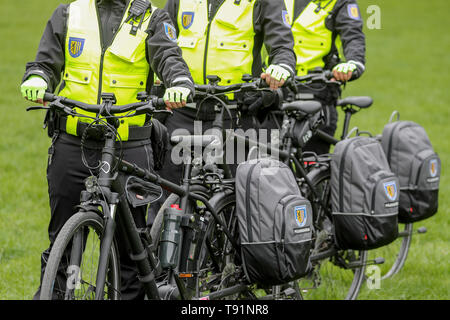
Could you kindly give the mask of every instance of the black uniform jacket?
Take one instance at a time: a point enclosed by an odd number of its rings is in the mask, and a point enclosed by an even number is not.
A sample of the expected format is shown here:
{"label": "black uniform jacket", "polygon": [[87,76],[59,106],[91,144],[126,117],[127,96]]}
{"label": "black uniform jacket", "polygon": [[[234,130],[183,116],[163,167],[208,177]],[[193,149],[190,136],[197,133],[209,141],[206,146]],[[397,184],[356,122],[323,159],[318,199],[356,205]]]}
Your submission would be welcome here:
{"label": "black uniform jacket", "polygon": [[[194,93],[193,83],[188,66],[182,58],[182,51],[173,40],[169,38],[165,31],[164,22],[172,24],[167,12],[158,8],[153,14],[147,31],[148,35],[146,50],[147,60],[156,75],[171,87],[175,85],[189,88]],[[68,10],[69,4],[61,4],[54,12],[47,24],[40,42],[35,61],[27,63],[24,80],[33,74],[42,76],[48,83],[49,90],[53,92],[61,80],[61,73],[64,68]],[[97,4],[101,27],[102,47],[106,48],[111,45],[114,35],[120,24],[130,0],[97,0]],[[153,75],[150,71],[147,91],[150,92],[150,87],[153,83]]]}

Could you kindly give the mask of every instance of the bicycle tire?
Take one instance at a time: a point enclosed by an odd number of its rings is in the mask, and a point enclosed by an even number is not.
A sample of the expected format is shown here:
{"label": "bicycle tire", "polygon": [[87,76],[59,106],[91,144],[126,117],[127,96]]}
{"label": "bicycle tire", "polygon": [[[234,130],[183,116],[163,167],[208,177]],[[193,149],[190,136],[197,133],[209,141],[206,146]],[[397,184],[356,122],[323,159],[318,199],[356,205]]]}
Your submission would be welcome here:
{"label": "bicycle tire", "polygon": [[[325,280],[325,284],[313,282],[316,287],[323,286],[316,295],[312,294],[311,297],[321,299],[335,299],[356,300],[365,278],[365,266],[367,262],[367,251],[345,250],[337,250],[335,255],[329,258],[322,258],[316,266],[314,272],[320,272],[322,275],[312,274],[310,276],[319,277],[319,280]],[[334,236],[332,221],[330,201],[330,167],[327,165],[313,169],[307,174],[314,189],[320,193],[320,197],[327,207],[325,207],[313,200],[313,195],[307,195],[311,202],[313,208],[316,233],[316,239],[323,237],[324,241],[329,241],[329,243],[335,243],[332,240]],[[308,298],[307,289],[302,288],[302,298]],[[324,244],[316,240],[315,246],[320,246]],[[325,279],[320,279],[320,276],[326,275],[330,273]],[[352,265],[357,267],[347,268]]]}
{"label": "bicycle tire", "polygon": [[387,245],[377,249],[371,250],[369,254],[369,260],[372,260],[376,258],[383,258],[384,261],[382,265],[380,265],[380,272],[381,280],[393,277],[395,275],[402,269],[407,259],[408,255],[409,249],[411,245],[413,230],[413,223],[406,223],[403,227],[403,232],[401,229],[401,224],[399,224],[399,237],[391,243]]}
{"label": "bicycle tire", "polygon": [[[78,212],[67,221],[59,233],[52,247],[42,281],[40,298],[41,300],[62,299],[62,292],[58,292],[61,289],[55,288],[55,283],[59,283],[64,290],[64,299],[75,298],[72,293],[68,298],[68,294],[67,285],[70,278],[74,274],[70,274],[65,284],[61,284],[56,278],[61,271],[61,266],[63,272],[68,264],[67,270],[71,266],[71,262],[61,264],[63,258],[67,258],[69,246],[72,245],[71,256],[70,260],[72,261],[72,257],[81,254],[79,266],[74,265],[80,269],[83,265],[83,256],[85,255],[88,241],[92,241],[95,246],[97,236],[99,247],[104,228],[103,220],[97,213],[91,212]],[[107,298],[113,300],[118,300],[120,297],[120,264],[119,255],[115,241],[112,242],[108,266],[107,279]],[[83,285],[90,284],[83,296],[88,300],[94,297],[90,294],[95,292],[95,277],[91,283],[82,279],[76,279],[76,285],[81,287],[81,293],[84,289]],[[80,237],[81,233],[83,235],[81,239],[81,250],[73,245],[78,241],[73,241],[74,237]],[[89,232],[84,231],[86,227],[92,228],[94,232],[93,239],[89,238]],[[93,265],[91,266],[92,271],[98,272]],[[82,272],[76,272],[81,277]],[[92,251],[97,250],[94,247]],[[95,260],[94,256],[91,260]]]}

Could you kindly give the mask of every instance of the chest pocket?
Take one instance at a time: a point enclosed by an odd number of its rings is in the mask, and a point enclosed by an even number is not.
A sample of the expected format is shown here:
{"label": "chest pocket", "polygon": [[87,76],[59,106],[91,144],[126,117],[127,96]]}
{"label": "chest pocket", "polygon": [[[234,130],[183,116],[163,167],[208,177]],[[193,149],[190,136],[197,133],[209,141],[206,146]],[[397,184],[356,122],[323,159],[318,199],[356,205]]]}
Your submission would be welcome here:
{"label": "chest pocket", "polygon": [[325,22],[326,19],[330,14],[328,9],[334,8],[332,5],[327,6],[327,8],[323,9],[316,13],[315,10],[319,7],[314,3],[310,3],[301,14],[298,19],[296,23],[300,24],[302,27],[315,33],[323,33],[323,29],[326,29]]}
{"label": "chest pocket", "polygon": [[248,20],[253,21],[253,14],[251,14],[252,9],[254,5],[253,1],[242,0],[239,5],[235,4],[235,0],[226,0],[218,10],[219,10],[214,20],[219,24],[223,26],[232,30],[240,30],[242,31],[247,29],[242,29],[248,24]]}
{"label": "chest pocket", "polygon": [[142,31],[143,27],[137,30],[136,36],[130,34],[131,29],[132,25],[127,23],[122,25],[114,40],[114,42],[108,50],[116,56],[128,62],[133,63],[141,60],[145,58],[145,42],[148,35],[145,31]]}
{"label": "chest pocket", "polygon": [[70,81],[75,82],[81,84],[86,84],[86,85],[90,83],[92,75],[92,71],[87,69],[82,68],[73,66],[71,65],[67,65],[65,69],[65,71],[63,75],[63,80],[66,81]]}
{"label": "chest pocket", "polygon": [[182,48],[191,48],[191,49],[196,47],[198,40],[198,38],[193,37],[189,37],[179,36],[178,39],[178,46]]}

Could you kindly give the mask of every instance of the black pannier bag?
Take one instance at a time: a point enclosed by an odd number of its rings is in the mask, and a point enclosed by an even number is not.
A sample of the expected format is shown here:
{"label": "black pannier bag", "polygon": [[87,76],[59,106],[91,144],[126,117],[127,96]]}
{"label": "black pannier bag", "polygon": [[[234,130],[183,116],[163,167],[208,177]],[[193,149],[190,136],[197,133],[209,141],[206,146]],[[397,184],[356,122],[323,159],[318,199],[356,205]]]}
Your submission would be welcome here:
{"label": "black pannier bag", "polygon": [[400,183],[399,222],[404,223],[410,223],[422,220],[431,217],[437,212],[438,206],[438,196],[441,168],[441,161],[438,155],[434,151],[425,129],[417,123],[410,121],[391,121],[384,128],[381,139],[383,148],[392,171],[398,175]]}
{"label": "black pannier bag", "polygon": [[169,135],[167,127],[154,117],[152,120],[152,127],[151,140],[153,153],[154,165],[154,170],[160,170],[163,168],[167,154],[169,143]]}
{"label": "black pannier bag", "polygon": [[399,184],[397,176],[390,169],[379,141],[371,137],[358,136],[340,141],[336,146],[331,161],[331,204],[335,230],[335,240],[338,247],[342,249],[369,250],[389,244],[398,237],[398,218]]}
{"label": "black pannier bag", "polygon": [[245,161],[239,165],[236,174],[236,209],[238,220],[242,259],[245,273],[249,281],[265,285],[279,285],[299,278],[307,273],[310,267],[309,258],[313,242],[312,210],[309,201],[302,196],[292,171],[284,164],[276,160],[268,158]]}

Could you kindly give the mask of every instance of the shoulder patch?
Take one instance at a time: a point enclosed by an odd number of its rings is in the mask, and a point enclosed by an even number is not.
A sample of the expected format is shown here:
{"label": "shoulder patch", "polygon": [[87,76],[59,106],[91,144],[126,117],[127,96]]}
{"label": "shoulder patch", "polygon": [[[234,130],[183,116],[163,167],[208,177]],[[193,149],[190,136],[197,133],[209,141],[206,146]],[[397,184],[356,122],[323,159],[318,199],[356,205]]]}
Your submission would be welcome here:
{"label": "shoulder patch", "polygon": [[164,22],[164,30],[166,35],[170,41],[176,42],[177,40],[177,35],[175,27],[168,23]]}
{"label": "shoulder patch", "polygon": [[283,10],[282,13],[282,17],[283,21],[287,26],[291,27],[289,14],[287,10]]}
{"label": "shoulder patch", "polygon": [[349,4],[347,8],[348,9],[348,13],[349,17],[355,20],[361,20],[361,17],[359,9],[357,4]]}

